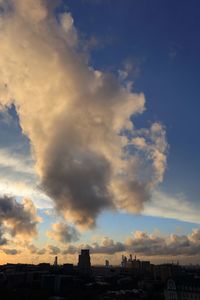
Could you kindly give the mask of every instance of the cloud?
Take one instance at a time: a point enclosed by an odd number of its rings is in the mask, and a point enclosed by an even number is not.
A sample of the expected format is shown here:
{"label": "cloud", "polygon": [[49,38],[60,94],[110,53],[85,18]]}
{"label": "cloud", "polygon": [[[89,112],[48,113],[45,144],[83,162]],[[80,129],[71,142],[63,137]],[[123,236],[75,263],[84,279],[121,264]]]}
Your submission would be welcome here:
{"label": "cloud", "polygon": [[133,80],[137,78],[140,74],[141,68],[141,66],[140,66],[142,62],[141,59],[135,59],[127,58],[122,62],[122,66],[121,69],[118,70],[119,77],[122,82],[125,82],[125,84],[134,84],[130,81],[128,81],[130,77],[132,81]]}
{"label": "cloud", "polygon": [[173,196],[169,194],[159,190],[154,190],[152,193],[150,201],[145,203],[144,210],[142,213],[143,215],[160,217],[176,219],[182,221],[200,224],[199,212],[200,206],[197,204],[192,203],[191,201],[187,200],[183,194],[180,194]]}
{"label": "cloud", "polygon": [[104,237],[100,243],[98,242],[92,243],[91,245],[87,244],[80,244],[76,246],[74,245],[68,245],[68,247],[61,251],[63,255],[68,254],[73,254],[78,253],[82,250],[80,249],[89,249],[91,254],[113,254],[126,251],[126,248],[124,244],[120,242],[116,242],[112,239],[108,237]]}
{"label": "cloud", "polygon": [[59,247],[52,245],[48,245],[49,254],[52,255],[56,255],[60,253],[61,251]]}
{"label": "cloud", "polygon": [[34,204],[37,208],[53,208],[53,204],[51,199],[44,194],[44,193],[40,191],[38,187],[33,184],[31,181],[31,183],[25,182],[27,181],[22,179],[17,181],[17,177],[12,179],[8,178],[5,173],[5,176],[3,177],[0,176],[0,194],[3,194],[8,195],[11,197],[17,197],[22,198],[26,197],[31,198]]}
{"label": "cloud", "polygon": [[122,252],[125,251],[125,247],[123,243],[119,242],[115,242],[111,239],[107,237],[105,237],[99,245],[99,243],[95,243],[91,246],[90,251],[91,249],[91,253],[98,254],[113,254],[118,252]]}
{"label": "cloud", "polygon": [[92,255],[93,254],[114,254],[116,253],[125,251],[126,249],[124,244],[120,242],[116,242],[112,239],[108,237],[104,237],[100,243],[96,242],[91,244],[92,245],[86,244],[80,244],[77,246],[75,246],[69,245],[67,249],[64,250],[63,254],[71,254],[78,253],[82,250],[80,249],[89,249]]}
{"label": "cloud", "polygon": [[78,248],[78,247],[73,245],[69,245],[69,246],[66,247],[68,248],[63,249],[62,252],[63,255],[69,254],[73,254],[71,255],[78,253],[80,249],[79,249],[81,246]]}
{"label": "cloud", "polygon": [[144,255],[151,255],[149,256],[156,255],[162,255],[165,248],[165,240],[166,239],[155,236],[150,236],[144,232],[136,231],[134,238],[128,238],[126,242],[126,246],[127,250],[132,251],[134,251],[134,253],[138,253]]}
{"label": "cloud", "polygon": [[46,253],[46,249],[44,248],[40,249],[35,246],[36,245],[30,244],[26,246],[29,250],[31,254],[33,254],[42,255]]}
{"label": "cloud", "polygon": [[152,163],[152,167],[154,171],[153,176],[154,174],[153,182],[150,184],[154,184],[158,182],[162,182],[163,178],[164,172],[166,168],[167,159],[166,154],[168,147],[168,145],[166,141],[166,134],[164,126],[160,123],[156,122],[151,125],[150,129],[142,130],[143,131],[139,130],[137,132],[137,136],[132,138],[132,143],[138,150],[143,152],[145,156],[146,159],[151,161]]}
{"label": "cloud", "polygon": [[5,245],[6,245],[8,241],[7,242],[7,238],[5,238],[4,233],[5,235],[4,229],[1,223],[0,232],[0,246]]}
{"label": "cloud", "polygon": [[6,148],[0,149],[0,194],[4,194],[9,195],[14,197],[18,197],[22,198],[27,197],[33,200],[34,204],[39,208],[48,208],[53,207],[51,199],[44,194],[38,186],[38,180],[37,175],[34,170],[33,159],[29,155],[25,155],[20,153],[18,144],[11,148]]}
{"label": "cloud", "polygon": [[15,249],[1,249],[1,252],[2,250],[5,254],[10,255],[15,255],[20,253],[20,251]]}
{"label": "cloud", "polygon": [[24,173],[27,175],[32,176],[35,174],[32,164],[33,164],[32,160],[28,157],[22,156],[18,154],[18,156],[16,153],[12,153],[7,149],[0,149],[0,164],[1,168],[7,169],[9,169],[13,172]]}
{"label": "cloud", "polygon": [[[137,131],[130,119],[145,110],[145,99],[142,93],[134,93],[130,84],[121,83],[114,75],[96,70],[89,65],[85,54],[80,52],[79,38],[70,13],[63,14],[58,21],[46,1],[38,0],[9,0],[9,9],[4,9],[0,21],[0,103],[3,108],[15,105],[22,131],[29,139],[33,157],[36,162],[36,170],[41,182],[41,188],[53,201],[58,212],[68,220],[75,222],[77,226],[88,227],[94,226],[97,217],[103,210],[119,208],[136,213],[142,210],[145,202],[149,200],[151,191],[156,185],[162,181],[166,165],[166,154],[167,146],[164,127],[158,123],[152,124],[151,129]],[[145,147],[138,149],[137,137],[145,139]]]}
{"label": "cloud", "polygon": [[27,199],[23,199],[22,203],[18,203],[14,198],[6,196],[0,198],[0,214],[1,234],[1,244],[5,240],[2,235],[9,233],[12,237],[18,236],[22,236],[27,238],[32,237],[37,235],[37,225],[40,220],[37,215],[37,212],[35,207],[31,200]]}
{"label": "cloud", "polygon": [[129,237],[123,242],[115,241],[109,237],[105,237],[98,241],[94,242],[90,244],[69,244],[64,247],[60,247],[53,245],[49,245],[44,248],[40,249],[32,244],[28,245],[27,247],[32,254],[44,255],[42,254],[58,255],[58,254],[63,256],[67,255],[71,255],[76,257],[81,251],[81,249],[89,249],[91,254],[94,255],[95,259],[100,255],[111,255],[114,259],[123,253],[126,254],[130,253],[138,255],[142,257],[151,257],[153,260],[165,258],[165,259],[169,258],[176,257],[184,262],[188,262],[188,259],[192,258],[194,261],[198,261],[200,256],[200,228],[192,229],[192,232],[186,235],[171,234],[169,235],[163,235],[156,233],[149,234],[146,232],[140,231],[136,231]]}
{"label": "cloud", "polygon": [[134,238],[131,238],[126,241],[126,245],[127,249],[132,249],[137,253],[148,256],[190,256],[199,255],[200,247],[200,229],[194,229],[191,234],[187,235],[180,235],[172,234],[166,237],[159,237],[155,235],[149,235],[146,233],[139,231],[135,233]]}
{"label": "cloud", "polygon": [[60,21],[63,29],[66,33],[66,36],[67,42],[71,47],[76,46],[78,37],[77,34],[76,30],[73,24],[73,19],[70,13],[63,13],[60,18]]}
{"label": "cloud", "polygon": [[81,249],[85,248],[90,249],[91,254],[105,254],[112,255],[123,252],[129,253],[133,253],[138,254],[143,256],[166,257],[179,256],[187,258],[191,256],[195,256],[199,257],[200,249],[200,229],[193,229],[191,234],[186,235],[182,235],[172,234],[168,236],[164,236],[153,234],[148,234],[145,232],[140,231],[136,231],[133,236],[127,238],[125,242],[117,242],[107,237],[104,238],[101,242],[97,242],[90,245],[86,244],[87,245],[81,244],[76,246],[70,245],[65,249],[63,250],[62,254],[72,254],[79,253]]}
{"label": "cloud", "polygon": [[79,238],[79,232],[73,227],[65,223],[56,223],[52,225],[52,230],[47,232],[47,235],[51,238],[56,240],[62,243],[68,243],[73,241],[77,241]]}

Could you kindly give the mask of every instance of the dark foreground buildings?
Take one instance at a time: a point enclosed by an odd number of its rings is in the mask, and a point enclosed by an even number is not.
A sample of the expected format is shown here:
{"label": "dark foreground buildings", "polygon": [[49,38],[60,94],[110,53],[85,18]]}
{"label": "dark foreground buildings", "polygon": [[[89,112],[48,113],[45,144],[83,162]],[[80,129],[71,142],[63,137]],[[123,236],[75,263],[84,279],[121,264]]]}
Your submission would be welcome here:
{"label": "dark foreground buildings", "polygon": [[200,300],[200,267],[193,268],[185,267],[175,264],[170,264],[154,265],[147,261],[142,261],[136,258],[122,256],[122,265],[113,267],[107,262],[105,266],[91,266],[89,249],[82,249],[79,257],[77,266],[67,263],[59,265],[56,257],[54,265],[44,263],[39,265],[11,264],[0,266],[0,299],[5,300],[66,300],[136,300],[144,299],[157,300]]}

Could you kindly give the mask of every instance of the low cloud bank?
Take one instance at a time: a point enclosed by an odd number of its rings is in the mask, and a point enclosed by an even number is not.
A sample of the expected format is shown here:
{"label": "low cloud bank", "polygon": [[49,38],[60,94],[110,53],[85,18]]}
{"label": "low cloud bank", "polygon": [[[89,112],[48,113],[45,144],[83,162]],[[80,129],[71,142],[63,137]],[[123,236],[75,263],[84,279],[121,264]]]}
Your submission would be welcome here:
{"label": "low cloud bank", "polygon": [[[107,237],[103,238],[100,242],[96,242],[91,244],[78,244],[74,245],[70,244],[67,244],[66,247],[61,247],[52,245],[48,245],[46,249],[47,253],[51,255],[58,255],[56,254],[65,255],[76,255],[81,252],[79,251],[85,248],[90,249],[91,254],[100,254],[113,255],[119,253],[131,253],[138,254],[142,256],[169,257],[177,256],[186,257],[200,257],[200,228],[197,229],[193,229],[191,233],[187,235],[182,235],[172,234],[168,236],[164,236],[152,234],[148,234],[144,232],[140,231],[136,231],[133,236],[129,237],[125,242],[117,242],[112,239]],[[37,252],[39,254],[45,254],[41,253]]]}

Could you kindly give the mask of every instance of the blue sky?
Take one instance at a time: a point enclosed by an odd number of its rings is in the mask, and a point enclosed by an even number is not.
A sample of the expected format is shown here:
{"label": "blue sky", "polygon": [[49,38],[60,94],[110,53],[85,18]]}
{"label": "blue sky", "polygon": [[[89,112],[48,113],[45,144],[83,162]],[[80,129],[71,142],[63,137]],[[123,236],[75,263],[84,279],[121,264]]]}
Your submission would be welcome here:
{"label": "blue sky", "polygon": [[[137,215],[122,207],[118,210],[105,206],[97,215],[97,226],[86,230],[81,236],[80,242],[87,243],[94,241],[94,237],[109,237],[116,241],[123,241],[138,230],[151,235],[167,236],[171,234],[184,235],[189,235],[194,228],[200,228],[200,219],[198,215],[200,204],[199,196],[200,192],[199,182],[200,174],[200,141],[199,134],[200,86],[198,82],[200,66],[200,38],[199,34],[200,22],[199,16],[200,4],[197,0],[188,1],[158,0],[103,0],[83,0],[73,1],[62,0],[61,5],[54,10],[54,15],[61,24],[60,14],[71,13],[66,22],[69,38],[70,47],[74,47],[78,53],[84,53],[84,59],[92,70],[97,70],[103,73],[111,73],[118,77],[122,86],[132,82],[131,92],[143,93],[146,101],[144,113],[135,113],[130,117],[136,128],[149,128],[154,123],[163,125],[162,130],[166,131],[167,147],[167,162],[162,182],[158,182],[152,192],[150,201],[145,202],[144,207]],[[30,197],[38,208],[39,214],[43,220],[39,225],[40,236],[34,240],[38,246],[43,246],[49,243],[53,243],[52,237],[45,234],[55,222],[63,222],[63,215],[52,215],[53,200],[49,199],[52,194],[41,189],[45,176],[39,175],[44,172],[36,158],[41,149],[35,146],[36,131],[33,136],[31,127],[26,127],[27,121],[19,105],[15,103],[7,109],[0,113],[0,164],[1,192],[14,196],[20,202],[23,197]],[[36,154],[34,158],[31,152],[31,145]],[[33,168],[36,161],[39,171]],[[69,219],[70,226],[74,224],[73,220]],[[73,18],[73,25],[69,25],[71,18]],[[12,95],[22,95],[14,91]],[[77,35],[79,42],[77,46],[76,42]],[[25,78],[25,88],[28,86]],[[20,88],[23,89],[23,81]],[[146,172],[150,172],[147,166]]]}

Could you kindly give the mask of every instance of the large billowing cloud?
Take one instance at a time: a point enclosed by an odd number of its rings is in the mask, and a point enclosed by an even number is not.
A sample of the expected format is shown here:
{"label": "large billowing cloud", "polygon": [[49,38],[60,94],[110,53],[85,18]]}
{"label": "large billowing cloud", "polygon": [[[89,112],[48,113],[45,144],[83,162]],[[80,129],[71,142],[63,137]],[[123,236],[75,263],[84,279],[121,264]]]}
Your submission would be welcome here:
{"label": "large billowing cloud", "polygon": [[89,65],[86,57],[80,52],[79,39],[70,13],[63,13],[57,21],[48,2],[43,0],[9,0],[1,2],[0,33],[0,105],[4,108],[12,104],[15,105],[23,133],[29,138],[33,156],[36,162],[36,169],[41,181],[41,187],[49,197],[53,199],[57,210],[68,219],[71,218],[78,226],[94,226],[96,217],[102,210],[116,208],[123,209],[136,213],[142,210],[144,203],[148,200],[152,189],[162,180],[166,164],[166,150],[165,131],[162,125],[158,123],[153,124],[149,129],[136,130],[129,118],[143,112],[145,108],[145,102],[144,95],[133,93],[131,84],[121,83],[117,78],[110,74],[95,70]]}

